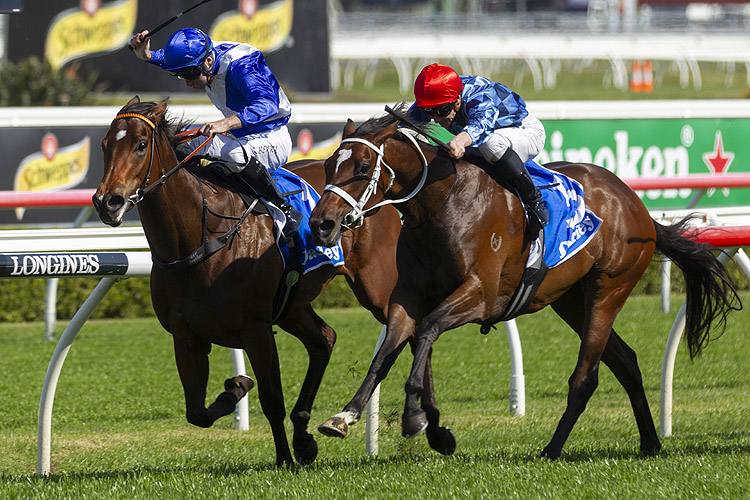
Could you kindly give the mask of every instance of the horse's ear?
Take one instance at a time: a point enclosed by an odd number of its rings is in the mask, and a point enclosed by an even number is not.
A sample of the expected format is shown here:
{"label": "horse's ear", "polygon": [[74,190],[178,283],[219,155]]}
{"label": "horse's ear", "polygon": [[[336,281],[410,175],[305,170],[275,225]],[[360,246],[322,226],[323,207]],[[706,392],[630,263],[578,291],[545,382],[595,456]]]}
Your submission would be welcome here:
{"label": "horse's ear", "polygon": [[141,102],[139,97],[140,96],[136,95],[124,106],[126,107],[130,106],[134,104],[139,103]]}
{"label": "horse's ear", "polygon": [[343,133],[343,138],[346,138],[352,135],[355,131],[355,126],[354,122],[350,119],[347,119],[347,122],[344,128]]}
{"label": "horse's ear", "polygon": [[140,99],[138,95],[135,95],[134,97],[130,99],[130,101],[122,107],[119,113],[121,113],[127,108],[132,105],[136,104],[140,102]]}
{"label": "horse's ear", "polygon": [[163,102],[155,106],[149,110],[149,114],[153,119],[157,123],[161,121],[166,111],[168,104],[168,99],[165,99]]}
{"label": "horse's ear", "polygon": [[378,144],[385,142],[386,139],[396,133],[399,125],[398,120],[392,124],[384,128],[378,132],[375,138],[375,142],[380,143]]}

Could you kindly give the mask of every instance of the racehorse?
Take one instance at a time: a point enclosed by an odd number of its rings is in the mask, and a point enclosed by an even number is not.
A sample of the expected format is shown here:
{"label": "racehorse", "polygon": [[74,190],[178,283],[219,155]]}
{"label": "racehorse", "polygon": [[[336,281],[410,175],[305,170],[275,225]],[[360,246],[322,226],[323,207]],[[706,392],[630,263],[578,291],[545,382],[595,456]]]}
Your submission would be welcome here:
{"label": "racehorse", "polygon": [[[215,182],[197,177],[179,166],[173,146],[174,137],[182,125],[166,118],[167,100],[159,104],[143,102],[136,96],[118,113],[103,140],[104,176],[92,200],[101,220],[114,227],[120,224],[126,211],[136,205],[155,264],[150,277],[153,307],[162,326],[173,335],[175,358],[185,397],[187,421],[200,427],[209,427],[219,418],[230,413],[254,383],[249,377],[236,377],[225,382],[225,391],[206,409],[206,387],[209,373],[208,356],[212,344],[244,349],[256,375],[261,407],[271,427],[276,449],[276,465],[294,464],[283,425],[285,413],[277,352],[272,330],[274,301],[284,269],[280,252],[275,249],[271,218],[264,215],[247,215],[229,244],[199,263],[169,269],[160,264],[183,260],[203,244],[207,234],[221,234],[227,232],[247,209],[239,196]],[[395,249],[401,220],[393,207],[386,207],[368,219],[349,237],[342,238],[345,266],[325,265],[300,276],[298,292],[276,324],[302,341],[309,355],[309,365],[301,391],[290,416],[294,429],[292,442],[295,458],[305,465],[317,456],[317,443],[306,430],[312,405],[335,341],[335,332],[309,305],[336,273],[345,275],[359,301],[384,323],[387,313],[388,298],[395,283]],[[324,176],[323,163],[306,161],[290,166],[322,192]]]}
{"label": "racehorse", "polygon": [[[339,149],[326,161],[327,188],[309,220],[316,244],[332,245],[339,236],[340,224],[354,206],[366,208],[381,199],[396,201],[404,221],[397,249],[398,280],[390,299],[386,337],[358,391],[342,411],[318,427],[323,434],[345,438],[349,426],[357,421],[375,386],[384,379],[410,335],[417,336],[412,369],[405,386],[406,397],[402,423],[402,436],[415,436],[439,417],[418,406],[418,397],[425,384],[424,368],[433,344],[442,332],[470,323],[479,323],[485,328],[500,321],[522,277],[531,245],[527,234],[524,210],[516,196],[503,188],[482,169],[463,161],[457,162],[432,146],[408,140],[396,117],[387,115],[369,120],[357,128],[348,120]],[[653,220],[637,195],[609,170],[590,164],[559,164],[550,167],[582,184],[586,206],[604,221],[587,245],[566,261],[550,269],[530,304],[521,312],[526,315],[549,305],[581,338],[578,360],[569,381],[567,406],[553,436],[540,455],[557,460],[572,429],[597,386],[600,360],[607,364],[629,396],[640,433],[640,449],[645,456],[657,453],[661,447],[646,398],[635,353],[613,329],[613,322],[648,265],[656,249],[672,261],[684,272],[687,289],[687,342],[692,358],[708,343],[710,328],[717,322],[723,329],[728,312],[742,306],[724,268],[709,249],[685,236],[687,219],[673,225],[662,225]]]}

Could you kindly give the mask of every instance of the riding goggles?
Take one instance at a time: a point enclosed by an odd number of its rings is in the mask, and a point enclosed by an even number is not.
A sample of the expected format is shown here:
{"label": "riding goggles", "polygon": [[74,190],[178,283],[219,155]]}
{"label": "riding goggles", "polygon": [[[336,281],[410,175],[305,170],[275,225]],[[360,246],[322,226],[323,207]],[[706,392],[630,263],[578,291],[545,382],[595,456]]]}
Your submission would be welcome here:
{"label": "riding goggles", "polygon": [[199,66],[190,66],[176,71],[170,72],[171,75],[184,80],[194,80],[200,77],[203,73],[203,69]]}
{"label": "riding goggles", "polygon": [[424,112],[429,115],[436,115],[441,118],[449,115],[454,108],[455,101],[433,108],[423,108]]}

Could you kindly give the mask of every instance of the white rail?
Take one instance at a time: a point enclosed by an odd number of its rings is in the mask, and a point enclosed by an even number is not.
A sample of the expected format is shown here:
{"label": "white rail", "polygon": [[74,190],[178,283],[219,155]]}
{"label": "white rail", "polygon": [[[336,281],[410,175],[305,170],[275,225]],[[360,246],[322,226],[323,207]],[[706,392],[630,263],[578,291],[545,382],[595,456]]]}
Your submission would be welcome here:
{"label": "white rail", "polygon": [[[48,366],[41,394],[38,423],[37,475],[46,476],[50,474],[52,413],[57,384],[67,354],[75,338],[96,307],[119,278],[131,276],[150,276],[152,264],[151,255],[148,251],[111,252],[115,250],[133,250],[149,248],[141,227],[126,227],[121,228],[93,228],[14,230],[0,231],[0,246],[5,253],[0,254],[0,263],[9,263],[11,274],[15,271],[16,277],[47,277],[76,276],[101,277],[100,282],[71,320],[57,344]],[[249,430],[249,420],[247,396],[237,403],[235,414],[235,430]],[[58,265],[63,261],[79,262],[83,255],[90,262],[116,261],[106,269],[104,265],[96,272],[91,272],[92,266],[68,266]],[[231,349],[235,376],[246,374],[244,355],[241,350]],[[112,272],[112,267],[117,267],[116,276],[109,276],[101,273]],[[36,264],[50,262],[55,265],[40,266]]]}

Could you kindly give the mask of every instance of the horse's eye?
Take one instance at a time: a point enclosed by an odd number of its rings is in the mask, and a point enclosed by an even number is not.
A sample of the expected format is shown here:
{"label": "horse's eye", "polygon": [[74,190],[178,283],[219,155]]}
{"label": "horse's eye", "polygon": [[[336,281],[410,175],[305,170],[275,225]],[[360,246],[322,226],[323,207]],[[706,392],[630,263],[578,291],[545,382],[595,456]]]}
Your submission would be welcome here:
{"label": "horse's eye", "polygon": [[368,163],[363,163],[358,166],[356,175],[367,175],[370,169],[370,164]]}
{"label": "horse's eye", "polygon": [[136,150],[139,152],[144,152],[147,148],[147,144],[145,140],[141,140],[137,143]]}

